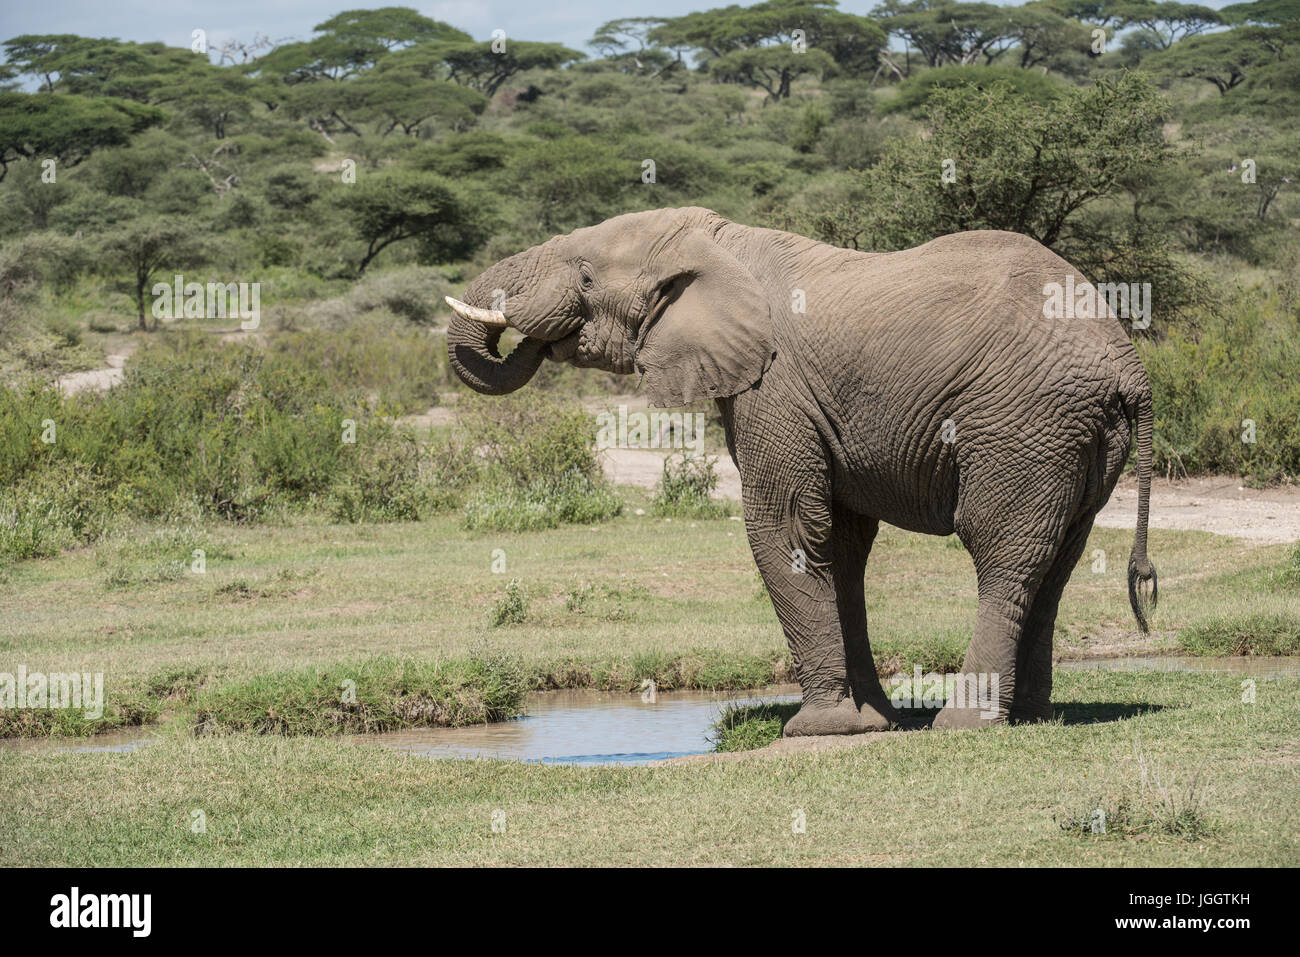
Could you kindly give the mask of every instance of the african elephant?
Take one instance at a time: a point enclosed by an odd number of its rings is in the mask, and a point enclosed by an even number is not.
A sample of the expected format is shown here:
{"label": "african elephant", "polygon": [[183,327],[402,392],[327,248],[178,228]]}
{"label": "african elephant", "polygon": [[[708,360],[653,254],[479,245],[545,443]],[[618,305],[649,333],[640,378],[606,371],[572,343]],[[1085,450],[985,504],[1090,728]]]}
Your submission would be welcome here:
{"label": "african elephant", "polygon": [[[804,703],[784,731],[788,735],[841,734],[890,729],[898,719],[879,682],[868,640],[863,573],[880,521],[920,533],[958,536],[975,563],[978,613],[962,672],[998,676],[995,707],[964,706],[953,696],[936,718],[935,727],[969,727],[1051,717],[1052,639],[1059,598],[1129,454],[1131,424],[1137,423],[1139,497],[1136,537],[1128,568],[1130,601],[1141,628],[1156,599],[1156,575],[1146,553],[1152,434],[1150,385],[1128,336],[1102,299],[1098,318],[1045,319],[1045,290],[1052,282],[1092,288],[1068,263],[1034,240],[1006,231],[974,231],[945,236],[913,249],[878,255],[834,247],[789,233],[734,224],[705,208],[680,208],[627,214],[546,242],[494,264],[469,285],[447,331],[450,361],[459,378],[480,393],[504,394],[524,386],[545,358],[622,373],[639,372],[650,402],[662,408],[715,400],[739,474],[749,542],[793,656]],[[524,337],[504,358],[497,346],[507,325]]]}

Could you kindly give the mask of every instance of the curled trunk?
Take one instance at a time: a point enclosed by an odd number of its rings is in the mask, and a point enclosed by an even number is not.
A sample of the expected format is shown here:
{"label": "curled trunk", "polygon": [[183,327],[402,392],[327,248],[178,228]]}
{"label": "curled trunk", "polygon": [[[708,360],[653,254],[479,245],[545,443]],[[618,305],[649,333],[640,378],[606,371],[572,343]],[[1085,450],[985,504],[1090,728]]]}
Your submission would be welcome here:
{"label": "curled trunk", "polygon": [[503,395],[517,390],[529,382],[545,357],[548,344],[544,341],[529,337],[524,338],[508,356],[502,357],[499,346],[502,330],[453,314],[447,333],[448,355],[453,370],[460,379],[477,392],[488,395]]}

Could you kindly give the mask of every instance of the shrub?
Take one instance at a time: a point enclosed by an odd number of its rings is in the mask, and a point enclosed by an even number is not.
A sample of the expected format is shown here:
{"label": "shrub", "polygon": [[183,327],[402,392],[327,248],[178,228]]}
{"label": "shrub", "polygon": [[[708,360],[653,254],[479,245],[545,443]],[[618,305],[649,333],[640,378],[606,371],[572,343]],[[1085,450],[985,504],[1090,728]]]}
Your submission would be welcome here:
{"label": "shrub", "polygon": [[111,499],[103,482],[81,463],[61,461],[25,476],[22,481],[0,492],[0,565],[14,561],[55,555],[62,549],[89,542],[102,534],[111,521]]}
{"label": "shrub", "polygon": [[511,579],[508,583],[503,597],[494,602],[491,613],[491,623],[493,627],[498,627],[508,624],[520,624],[526,621],[528,617],[528,602],[526,590],[518,579]]}
{"label": "shrub", "polygon": [[1300,309],[1286,309],[1275,294],[1258,291],[1238,292],[1227,308],[1207,314],[1196,329],[1171,328],[1162,340],[1139,343],[1139,352],[1152,384],[1155,420],[1154,465],[1167,474],[1230,473],[1250,476],[1256,483],[1300,478],[1300,379],[1294,372],[1300,365]]}
{"label": "shrub", "polygon": [[665,457],[662,479],[651,500],[651,514],[661,517],[677,517],[710,519],[728,517],[731,512],[730,503],[712,500],[711,494],[716,488],[718,480],[715,469],[715,457],[683,453],[679,456]]}
{"label": "shrub", "polygon": [[508,484],[490,484],[474,492],[464,506],[464,525],[467,530],[532,531],[558,527],[563,524],[589,524],[603,521],[621,514],[623,504],[616,492],[606,483],[576,471],[572,470],[551,478],[534,480],[522,488]]}
{"label": "shrub", "polygon": [[[367,402],[365,384],[389,381],[412,355],[428,354],[400,342],[372,346],[360,331],[337,337],[284,336],[270,349],[255,343],[224,345],[196,334],[167,335],[141,348],[121,385],[101,395],[64,396],[36,385],[0,390],[0,553],[12,558],[35,557],[96,536],[113,514],[163,519],[182,508],[237,521],[254,521],[284,507],[308,508],[328,500],[342,518],[371,520],[418,517],[427,507],[447,506],[446,498],[425,487],[432,478],[449,476],[455,462],[436,467]],[[56,441],[47,442],[47,423],[54,423]],[[375,402],[385,401],[382,386]]]}
{"label": "shrub", "polygon": [[516,396],[490,402],[472,399],[464,403],[463,428],[476,444],[484,466],[482,485],[464,505],[465,528],[524,531],[555,527],[567,523],[593,523],[617,516],[622,510],[622,501],[605,480],[593,448],[593,433],[590,420],[582,410],[536,392],[527,398]]}
{"label": "shrub", "polygon": [[452,284],[446,281],[439,271],[429,267],[417,266],[405,266],[378,273],[367,273],[350,294],[353,304],[362,312],[383,308],[418,325],[432,326],[438,318],[447,315],[442,296],[453,292]]}
{"label": "shrub", "polygon": [[336,519],[349,522],[414,521],[437,509],[440,500],[434,495],[426,474],[429,464],[429,452],[420,447],[413,435],[391,427],[369,429],[371,447],[361,450],[331,491],[331,512]]}

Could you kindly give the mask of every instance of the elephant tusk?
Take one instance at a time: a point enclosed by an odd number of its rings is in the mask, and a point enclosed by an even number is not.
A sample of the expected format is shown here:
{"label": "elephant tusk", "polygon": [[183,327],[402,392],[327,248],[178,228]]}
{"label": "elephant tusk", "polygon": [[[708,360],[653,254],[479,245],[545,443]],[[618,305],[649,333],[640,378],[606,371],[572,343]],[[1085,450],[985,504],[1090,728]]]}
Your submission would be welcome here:
{"label": "elephant tusk", "polygon": [[503,311],[498,310],[475,307],[446,295],[445,300],[455,313],[466,319],[473,320],[488,326],[506,328],[509,324]]}

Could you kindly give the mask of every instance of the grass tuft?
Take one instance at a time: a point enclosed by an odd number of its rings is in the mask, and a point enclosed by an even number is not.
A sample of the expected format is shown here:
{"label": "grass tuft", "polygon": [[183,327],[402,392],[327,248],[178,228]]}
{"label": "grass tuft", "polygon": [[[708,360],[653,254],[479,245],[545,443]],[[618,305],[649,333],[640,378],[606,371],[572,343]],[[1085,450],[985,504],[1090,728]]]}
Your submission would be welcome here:
{"label": "grass tuft", "polygon": [[1062,832],[1075,837],[1146,839],[1165,837],[1196,841],[1215,835],[1221,827],[1208,811],[1208,795],[1203,775],[1198,771],[1192,774],[1185,785],[1179,787],[1165,780],[1166,776],[1138,749],[1134,754],[1141,781],[1137,786],[1125,785],[1114,791],[1104,791],[1080,805],[1059,811],[1053,815]]}
{"label": "grass tuft", "polygon": [[1245,655],[1280,656],[1300,654],[1300,616],[1286,613],[1226,616],[1196,622],[1180,631],[1178,638],[1181,647],[1191,654],[1217,656],[1238,656]]}
{"label": "grass tuft", "polygon": [[434,663],[387,658],[316,668],[280,671],[202,691],[197,697],[192,726],[196,735],[241,732],[284,735],[329,735],[384,732],[403,728],[435,726],[454,727],[505,720],[518,715],[527,686],[526,673],[509,658],[457,659]]}
{"label": "grass tuft", "polygon": [[509,581],[506,587],[505,594],[493,604],[491,614],[491,623],[494,628],[509,624],[522,624],[528,619],[528,598],[526,590],[518,578]]}
{"label": "grass tuft", "polygon": [[730,703],[724,707],[709,737],[715,752],[735,752],[759,749],[772,743],[781,737],[784,726],[799,710],[800,702],[780,703],[764,702],[750,705]]}

